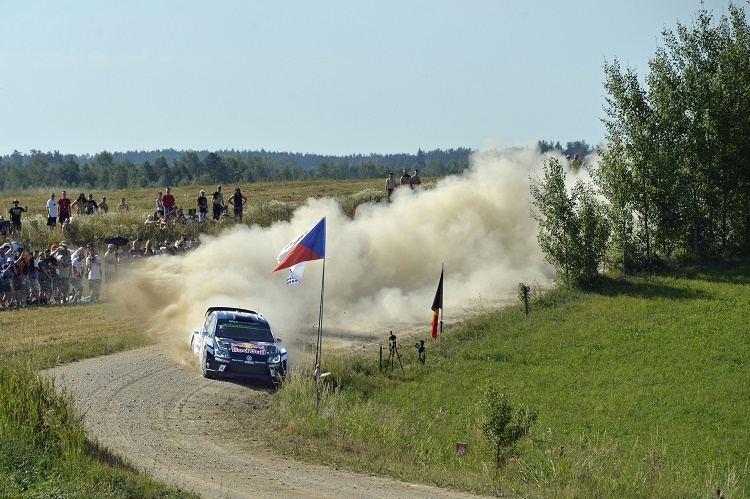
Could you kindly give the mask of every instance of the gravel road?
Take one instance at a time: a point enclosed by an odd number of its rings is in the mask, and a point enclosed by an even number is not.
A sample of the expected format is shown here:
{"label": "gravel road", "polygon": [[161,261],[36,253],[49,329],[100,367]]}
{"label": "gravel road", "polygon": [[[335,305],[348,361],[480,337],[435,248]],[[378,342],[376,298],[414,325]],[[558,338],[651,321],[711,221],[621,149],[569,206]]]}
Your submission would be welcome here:
{"label": "gravel road", "polygon": [[168,347],[157,345],[150,347],[72,363],[50,370],[59,385],[69,390],[85,418],[87,433],[93,438],[160,480],[194,491],[205,497],[250,498],[281,497],[310,498],[446,498],[477,497],[438,488],[406,483],[298,462],[285,456],[271,454],[259,439],[238,441],[231,436],[244,424],[253,425],[252,421],[242,422],[236,414],[264,410],[273,394],[269,389],[253,385],[204,379],[189,362],[176,360]]}

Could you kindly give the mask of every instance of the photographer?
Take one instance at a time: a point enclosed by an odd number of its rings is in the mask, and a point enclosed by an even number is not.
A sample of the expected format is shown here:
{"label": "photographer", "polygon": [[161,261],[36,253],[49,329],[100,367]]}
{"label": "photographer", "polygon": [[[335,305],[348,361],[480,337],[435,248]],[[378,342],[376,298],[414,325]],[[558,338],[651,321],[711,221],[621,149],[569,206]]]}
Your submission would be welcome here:
{"label": "photographer", "polygon": [[415,348],[417,348],[418,354],[418,361],[424,365],[425,364],[426,356],[425,350],[424,340],[420,340],[419,342],[415,344]]}
{"label": "photographer", "polygon": [[91,301],[94,302],[99,300],[102,276],[102,260],[91,245],[87,249],[86,263]]}

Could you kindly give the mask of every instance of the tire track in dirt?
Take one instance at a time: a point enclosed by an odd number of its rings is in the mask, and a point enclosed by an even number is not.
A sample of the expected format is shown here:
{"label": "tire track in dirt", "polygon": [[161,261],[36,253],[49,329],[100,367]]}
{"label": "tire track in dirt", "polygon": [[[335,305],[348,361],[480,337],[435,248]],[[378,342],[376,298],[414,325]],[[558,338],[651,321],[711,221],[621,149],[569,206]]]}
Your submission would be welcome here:
{"label": "tire track in dirt", "polygon": [[73,395],[79,411],[84,414],[87,434],[156,478],[208,497],[249,498],[282,497],[309,498],[446,498],[477,497],[434,487],[416,485],[298,462],[280,455],[271,454],[259,439],[232,439],[253,421],[241,422],[233,413],[249,414],[266,408],[272,396],[272,390],[253,385],[204,379],[189,365],[176,362],[170,348],[159,345],[64,365],[48,371],[56,377],[58,386],[63,387]]}

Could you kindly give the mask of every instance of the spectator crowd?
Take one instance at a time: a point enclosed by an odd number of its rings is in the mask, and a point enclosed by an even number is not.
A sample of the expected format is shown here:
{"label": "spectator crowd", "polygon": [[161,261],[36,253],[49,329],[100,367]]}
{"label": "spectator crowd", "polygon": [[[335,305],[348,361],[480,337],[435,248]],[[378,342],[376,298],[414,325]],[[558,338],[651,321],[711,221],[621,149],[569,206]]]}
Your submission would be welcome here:
{"label": "spectator crowd", "polygon": [[0,247],[0,263],[2,288],[0,294],[0,309],[22,308],[32,305],[61,305],[83,302],[97,302],[105,297],[104,284],[111,298],[111,288],[127,271],[130,265],[137,260],[160,255],[179,255],[199,245],[199,240],[190,240],[184,233],[181,238],[173,243],[168,240],[153,242],[149,240],[135,239],[130,249],[122,251],[114,244],[108,244],[105,254],[101,256],[98,249],[91,243],[73,250],[66,240],[41,250],[27,251],[20,243],[7,239]]}

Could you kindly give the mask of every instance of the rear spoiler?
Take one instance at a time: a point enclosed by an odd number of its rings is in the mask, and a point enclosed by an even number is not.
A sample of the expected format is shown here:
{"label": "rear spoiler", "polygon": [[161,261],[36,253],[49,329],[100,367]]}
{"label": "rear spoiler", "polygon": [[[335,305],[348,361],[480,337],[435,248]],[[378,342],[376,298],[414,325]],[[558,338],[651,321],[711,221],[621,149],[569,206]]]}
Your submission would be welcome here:
{"label": "rear spoiler", "polygon": [[259,315],[257,312],[251,310],[234,307],[209,307],[205,313],[204,317],[208,316],[211,312],[216,311],[221,311],[238,312]]}

